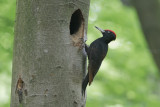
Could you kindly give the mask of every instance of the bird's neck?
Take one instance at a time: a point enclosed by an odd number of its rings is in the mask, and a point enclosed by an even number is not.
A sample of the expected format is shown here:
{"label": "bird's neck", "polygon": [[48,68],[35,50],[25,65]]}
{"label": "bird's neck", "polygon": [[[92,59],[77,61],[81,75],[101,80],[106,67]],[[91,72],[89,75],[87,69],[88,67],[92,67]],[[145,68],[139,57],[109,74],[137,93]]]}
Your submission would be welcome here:
{"label": "bird's neck", "polygon": [[108,44],[109,43],[111,42],[111,39],[106,37],[101,37],[101,40]]}

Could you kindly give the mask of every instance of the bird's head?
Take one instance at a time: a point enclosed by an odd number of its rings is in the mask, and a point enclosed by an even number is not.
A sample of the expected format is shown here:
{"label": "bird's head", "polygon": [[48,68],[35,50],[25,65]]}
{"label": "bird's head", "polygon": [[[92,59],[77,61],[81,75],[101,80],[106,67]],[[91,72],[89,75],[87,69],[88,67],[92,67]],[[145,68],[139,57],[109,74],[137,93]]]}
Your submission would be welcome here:
{"label": "bird's head", "polygon": [[114,31],[110,30],[104,30],[100,28],[95,26],[103,35],[103,37],[109,39],[109,41],[115,40],[116,39],[116,35]]}

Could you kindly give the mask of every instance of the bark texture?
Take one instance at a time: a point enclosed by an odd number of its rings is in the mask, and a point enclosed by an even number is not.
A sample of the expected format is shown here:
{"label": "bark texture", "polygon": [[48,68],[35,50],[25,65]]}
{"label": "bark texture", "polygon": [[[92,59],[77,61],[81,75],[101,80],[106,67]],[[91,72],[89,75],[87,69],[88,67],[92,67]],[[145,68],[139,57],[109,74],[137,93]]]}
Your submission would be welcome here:
{"label": "bark texture", "polygon": [[133,4],[135,7],[138,13],[138,14],[142,27],[143,30],[147,41],[153,56],[156,63],[160,70],[160,40],[159,42],[160,38],[160,1],[158,0],[132,0]]}
{"label": "bark texture", "polygon": [[[83,39],[86,38],[87,25],[88,21],[89,6],[90,0],[17,0],[17,10],[16,17],[15,34],[13,60],[12,80],[11,101],[11,107],[17,107],[21,106],[26,107],[85,107],[85,97],[81,94],[82,81],[86,71],[86,55],[85,51],[83,47]],[[72,32],[69,31],[72,29]]]}

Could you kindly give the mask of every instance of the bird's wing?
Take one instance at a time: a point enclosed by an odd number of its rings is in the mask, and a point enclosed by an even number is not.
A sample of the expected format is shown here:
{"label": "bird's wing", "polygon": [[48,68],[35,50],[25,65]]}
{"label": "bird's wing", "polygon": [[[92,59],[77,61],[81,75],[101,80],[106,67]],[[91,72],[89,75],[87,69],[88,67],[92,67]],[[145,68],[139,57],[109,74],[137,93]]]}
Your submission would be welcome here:
{"label": "bird's wing", "polygon": [[92,82],[94,77],[98,71],[102,61],[105,56],[103,50],[103,45],[102,47],[101,43],[97,42],[98,43],[92,44],[89,48],[89,53],[88,57],[89,61],[88,71],[89,75],[89,86]]}

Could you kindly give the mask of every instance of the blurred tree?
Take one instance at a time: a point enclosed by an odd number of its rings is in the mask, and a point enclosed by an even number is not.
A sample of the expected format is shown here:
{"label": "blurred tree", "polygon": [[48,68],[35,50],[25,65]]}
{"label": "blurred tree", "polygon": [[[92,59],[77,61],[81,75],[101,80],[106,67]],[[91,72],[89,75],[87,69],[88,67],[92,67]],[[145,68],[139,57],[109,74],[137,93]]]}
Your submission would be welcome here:
{"label": "blurred tree", "polygon": [[89,8],[89,0],[68,1],[64,0],[48,0],[50,1],[43,0],[39,1],[35,0],[17,0],[17,6],[15,32],[13,62],[12,82],[11,103],[11,107],[27,106],[30,107],[66,107],[80,107],[85,106],[85,97],[81,94],[82,82],[86,69],[86,58],[83,47],[83,43],[82,38],[83,38],[87,28]]}
{"label": "blurred tree", "polygon": [[155,61],[159,68],[160,70],[160,1],[158,0],[133,0],[133,3],[138,13],[138,14],[142,27],[143,30],[149,46],[152,53]]}
{"label": "blurred tree", "polygon": [[144,34],[148,43],[149,47],[151,51],[155,61],[159,69],[160,69],[160,41],[159,43],[160,39],[160,35],[159,37],[160,33],[160,1],[158,0],[131,0],[133,1],[129,0],[122,0],[123,3],[129,5],[127,4],[132,5],[130,4],[134,5],[137,11],[140,21]]}

